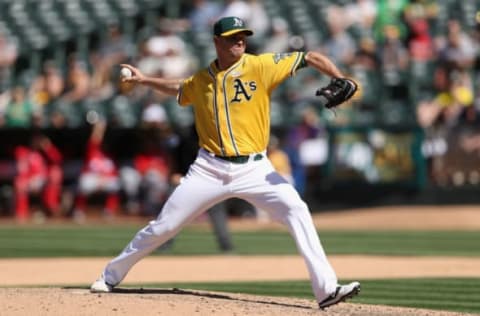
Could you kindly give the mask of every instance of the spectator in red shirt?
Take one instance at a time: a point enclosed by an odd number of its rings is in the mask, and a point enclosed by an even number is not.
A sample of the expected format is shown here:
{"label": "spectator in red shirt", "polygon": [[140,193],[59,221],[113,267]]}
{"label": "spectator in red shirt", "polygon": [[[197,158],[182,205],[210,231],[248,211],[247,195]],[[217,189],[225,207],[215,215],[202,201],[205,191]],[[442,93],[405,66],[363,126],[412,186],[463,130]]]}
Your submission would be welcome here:
{"label": "spectator in red shirt", "polygon": [[132,165],[123,166],[120,172],[123,187],[127,200],[127,211],[131,214],[139,214],[149,216],[156,216],[160,210],[171,188],[169,179],[171,170],[171,154],[169,151],[169,147],[172,141],[175,142],[175,136],[172,131],[166,112],[162,105],[152,102],[145,107],[142,114],[142,127],[141,146],[138,153],[133,158]]}
{"label": "spectator in red shirt", "polygon": [[429,25],[426,19],[416,19],[411,21],[409,25],[411,35],[408,41],[408,46],[409,54],[412,60],[416,62],[427,62],[432,61],[436,54],[434,43],[430,33]]}
{"label": "spectator in red shirt", "polygon": [[99,120],[94,124],[87,146],[87,150],[81,173],[78,182],[78,188],[73,215],[75,220],[82,221],[85,219],[85,210],[87,202],[87,198],[91,195],[97,193],[106,193],[106,198],[104,208],[104,215],[108,217],[116,215],[119,203],[119,195],[120,185],[117,167],[112,157],[106,152],[102,146],[104,141],[104,136],[107,125],[105,121]]}
{"label": "spectator in red shirt", "polygon": [[15,148],[16,174],[14,179],[15,195],[15,213],[18,220],[23,221],[29,218],[29,194],[41,194],[42,203],[47,215],[60,215],[60,197],[62,188],[63,172],[61,165],[63,157],[59,150],[55,146],[48,137],[40,134],[33,134],[30,146],[26,146],[20,145]]}
{"label": "spectator in red shirt", "polygon": [[132,166],[123,166],[120,172],[123,186],[127,199],[127,208],[128,212],[133,214],[140,213],[143,215],[157,215],[169,192],[170,186],[169,182],[170,170],[170,158],[167,152],[161,148],[159,141],[157,142],[155,138],[149,137],[143,140],[144,143],[139,153],[134,157]]}

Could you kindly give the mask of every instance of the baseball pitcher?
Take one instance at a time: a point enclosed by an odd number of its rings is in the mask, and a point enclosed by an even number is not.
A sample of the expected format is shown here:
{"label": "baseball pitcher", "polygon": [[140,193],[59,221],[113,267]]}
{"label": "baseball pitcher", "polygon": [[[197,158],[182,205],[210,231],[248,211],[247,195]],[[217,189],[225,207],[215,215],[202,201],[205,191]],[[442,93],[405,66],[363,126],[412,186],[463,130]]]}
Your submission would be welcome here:
{"label": "baseball pitcher", "polygon": [[213,37],[217,58],[206,68],[185,79],[154,78],[146,76],[132,65],[121,65],[131,70],[132,76],[124,77],[123,81],[145,85],[176,97],[180,106],[193,106],[200,147],[197,157],[180,184],[171,195],[157,218],[141,229],[123,251],[106,266],[100,278],[91,285],[91,292],[111,292],[124,278],[133,265],[179,232],[181,228],[212,206],[226,199],[234,197],[244,199],[258,208],[268,211],[272,217],[287,226],[308,269],[315,298],[322,309],[356,295],[361,288],[357,281],[346,285],[339,285],[334,271],[327,259],[314,226],[308,207],[290,183],[276,172],[266,155],[270,131],[270,95],[278,85],[304,67],[311,67],[332,78],[330,84],[316,92],[327,100],[326,106],[330,108],[338,105],[352,96],[357,88],[352,80],[344,78],[338,68],[325,55],[315,52],[268,53],[257,56],[245,53],[247,38],[254,33],[246,27],[244,21],[236,17],[225,17],[214,23]]}

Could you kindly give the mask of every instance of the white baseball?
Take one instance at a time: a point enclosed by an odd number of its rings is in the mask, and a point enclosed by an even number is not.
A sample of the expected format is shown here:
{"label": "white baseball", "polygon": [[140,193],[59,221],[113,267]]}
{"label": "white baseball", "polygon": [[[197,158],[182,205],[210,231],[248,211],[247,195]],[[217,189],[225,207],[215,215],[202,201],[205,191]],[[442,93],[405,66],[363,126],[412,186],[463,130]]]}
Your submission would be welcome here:
{"label": "white baseball", "polygon": [[122,77],[127,78],[128,78],[132,76],[132,71],[128,68],[125,67],[121,69],[120,73]]}

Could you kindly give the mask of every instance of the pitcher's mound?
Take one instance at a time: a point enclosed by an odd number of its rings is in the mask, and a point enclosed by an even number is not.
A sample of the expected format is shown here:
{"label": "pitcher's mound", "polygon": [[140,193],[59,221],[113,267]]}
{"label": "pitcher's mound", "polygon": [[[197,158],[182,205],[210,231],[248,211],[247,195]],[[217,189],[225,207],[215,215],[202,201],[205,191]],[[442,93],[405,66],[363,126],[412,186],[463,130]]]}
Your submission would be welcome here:
{"label": "pitcher's mound", "polygon": [[404,316],[451,316],[464,314],[444,312],[370,305],[343,303],[330,308],[323,312],[317,309],[315,302],[311,300],[290,298],[260,296],[181,289],[145,289],[119,288],[116,293],[98,294],[91,294],[86,288],[0,288],[0,305],[2,309],[1,314],[6,316],[23,315],[115,315],[119,316],[128,315],[186,315],[214,315],[218,316],[245,315],[263,315],[267,316],[290,315],[320,315],[324,316],[333,315],[383,316],[387,315]]}

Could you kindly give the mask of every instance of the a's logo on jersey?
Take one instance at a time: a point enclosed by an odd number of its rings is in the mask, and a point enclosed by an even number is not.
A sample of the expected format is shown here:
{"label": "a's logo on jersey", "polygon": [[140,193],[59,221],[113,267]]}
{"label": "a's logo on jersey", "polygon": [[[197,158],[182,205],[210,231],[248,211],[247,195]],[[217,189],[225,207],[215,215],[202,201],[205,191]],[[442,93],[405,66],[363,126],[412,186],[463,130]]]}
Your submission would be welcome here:
{"label": "a's logo on jersey", "polygon": [[237,27],[243,27],[243,21],[238,18],[234,18],[234,25],[232,26]]}
{"label": "a's logo on jersey", "polygon": [[241,79],[235,79],[234,82],[233,88],[235,89],[235,93],[234,98],[229,102],[241,102],[242,100],[242,95],[248,102],[251,98],[252,96],[253,95],[248,93],[247,88],[251,91],[255,91],[257,87],[255,81],[253,81],[242,83]]}
{"label": "a's logo on jersey", "polygon": [[274,63],[277,64],[278,64],[279,61],[292,55],[294,53],[275,53],[273,56]]}

